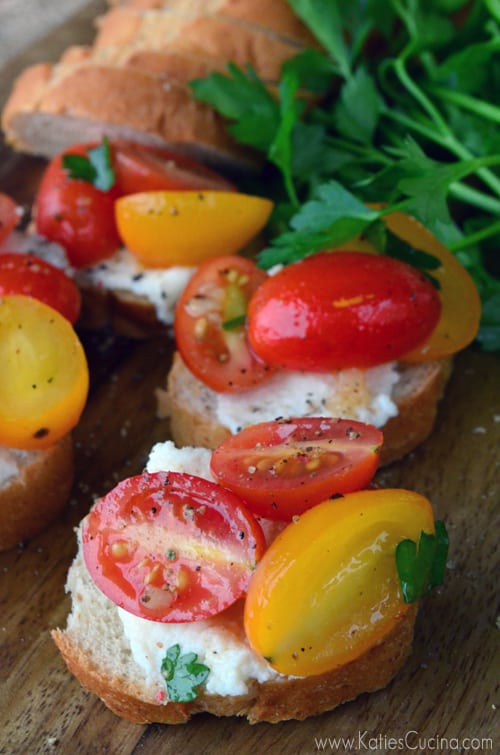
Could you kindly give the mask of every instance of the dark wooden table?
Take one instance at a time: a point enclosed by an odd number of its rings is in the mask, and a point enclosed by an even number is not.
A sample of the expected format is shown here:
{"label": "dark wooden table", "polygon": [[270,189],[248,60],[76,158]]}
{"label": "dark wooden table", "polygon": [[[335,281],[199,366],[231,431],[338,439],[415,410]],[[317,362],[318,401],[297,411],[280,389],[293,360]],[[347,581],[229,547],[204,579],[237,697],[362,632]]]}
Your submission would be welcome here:
{"label": "dark wooden table", "polygon": [[[73,529],[96,495],[106,492],[118,479],[141,470],[152,443],[168,437],[168,424],[155,417],[154,389],[162,384],[171,360],[172,343],[166,338],[137,342],[117,338],[109,333],[82,334],[91,369],[91,394],[81,422],[74,434],[76,445],[76,479],[71,500],[59,521],[24,548],[0,554],[1,649],[0,654],[0,753],[23,755],[37,753],[145,753],[171,755],[269,753],[361,752],[433,752],[500,751],[500,737],[495,727],[498,686],[498,649],[499,621],[495,599],[498,564],[498,512],[500,469],[500,356],[480,352],[473,347],[458,356],[449,388],[442,402],[435,433],[415,454],[379,473],[383,484],[412,488],[432,499],[438,516],[445,519],[452,542],[445,586],[426,599],[418,619],[413,654],[395,681],[385,690],[349,703],[328,714],[301,722],[250,726],[245,721],[201,716],[182,726],[139,726],[118,719],[93,695],[83,690],[67,671],[48,633],[51,628],[64,625],[69,603],[64,591],[65,576],[75,550]],[[104,4],[96,2],[3,68],[0,89],[3,100],[16,73],[29,62],[55,58],[67,44],[92,38],[91,19]],[[31,201],[44,161],[12,153],[4,146],[0,148],[0,190],[11,192],[19,202]]]}

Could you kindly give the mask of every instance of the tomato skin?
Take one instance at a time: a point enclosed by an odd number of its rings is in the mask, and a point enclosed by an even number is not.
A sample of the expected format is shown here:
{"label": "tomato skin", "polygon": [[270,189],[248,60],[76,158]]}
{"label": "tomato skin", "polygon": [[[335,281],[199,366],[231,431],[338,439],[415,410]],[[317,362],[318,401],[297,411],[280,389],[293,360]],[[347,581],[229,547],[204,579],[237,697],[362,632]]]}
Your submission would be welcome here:
{"label": "tomato skin", "polygon": [[338,251],[319,253],[284,268],[265,282],[252,297],[248,311],[248,335],[250,347],[265,362],[271,365],[300,370],[323,371],[354,367],[365,368],[396,359],[425,340],[436,326],[441,308],[439,297],[431,283],[415,269],[392,258],[361,252]]}
{"label": "tomato skin", "polygon": [[33,297],[45,303],[62,314],[70,323],[74,324],[78,317],[81,305],[81,296],[76,284],[61,270],[48,262],[30,254],[12,253],[0,253],[0,296],[12,294],[20,294]]}
{"label": "tomato skin", "polygon": [[69,432],[78,422],[85,405],[89,383],[88,365],[83,347],[70,323],[60,313],[35,298],[22,295],[7,295],[0,298],[0,365],[0,444],[10,447],[31,450],[48,448]]}
{"label": "tomato skin", "polygon": [[273,371],[253,356],[248,348],[244,323],[228,330],[223,330],[223,323],[236,317],[245,315],[247,304],[252,294],[268,276],[251,260],[241,257],[230,255],[206,261],[196,271],[178,301],[175,316],[174,330],[178,349],[184,361],[194,375],[215,391],[234,392],[255,386],[270,377]]}
{"label": "tomato skin", "polygon": [[108,191],[101,191],[87,181],[71,178],[62,163],[64,154],[87,155],[87,150],[94,145],[83,144],[74,146],[52,159],[44,173],[35,200],[35,215],[37,231],[43,236],[61,244],[66,250],[70,263],[77,268],[94,263],[111,256],[121,245],[114,218],[114,203],[120,194],[116,185]]}
{"label": "tomato skin", "polygon": [[303,676],[320,674],[348,663],[384,640],[405,613],[415,608],[402,600],[395,558],[396,545],[406,537],[418,543],[421,531],[431,534],[435,531],[432,507],[429,501],[419,494],[405,490],[377,489],[349,493],[337,500],[324,502],[310,509],[283,530],[269,547],[256,568],[245,602],[244,623],[248,640],[255,651],[265,657],[273,668],[282,673]]}
{"label": "tomato skin", "polygon": [[263,229],[270,215],[273,204],[269,199],[237,192],[203,190],[155,191],[132,194],[119,198],[115,206],[115,215],[120,235],[128,249],[147,267],[166,267],[174,265],[197,265],[210,258],[238,253]]}
{"label": "tomato skin", "polygon": [[18,208],[16,202],[11,197],[4,193],[0,193],[0,245],[6,240],[17,225],[19,220]]}
{"label": "tomato skin", "polygon": [[237,191],[236,186],[217,173],[192,158],[165,149],[118,141],[112,144],[113,163],[115,171],[117,184],[122,195],[159,190],[210,190]]}
{"label": "tomato skin", "polygon": [[151,620],[165,622],[183,622],[199,620],[217,614],[233,603],[246,592],[252,572],[265,549],[265,540],[260,526],[234,494],[209,481],[188,474],[169,472],[140,474],[122,481],[94,506],[83,525],[83,551],[88,570],[98,587],[117,605],[134,614]]}
{"label": "tomato skin", "polygon": [[378,464],[380,447],[383,441],[382,433],[374,427],[356,421],[313,417],[264,422],[246,428],[223,441],[211,454],[211,472],[221,485],[234,491],[243,499],[254,514],[273,520],[288,521],[324,500],[366,487],[375,474]]}

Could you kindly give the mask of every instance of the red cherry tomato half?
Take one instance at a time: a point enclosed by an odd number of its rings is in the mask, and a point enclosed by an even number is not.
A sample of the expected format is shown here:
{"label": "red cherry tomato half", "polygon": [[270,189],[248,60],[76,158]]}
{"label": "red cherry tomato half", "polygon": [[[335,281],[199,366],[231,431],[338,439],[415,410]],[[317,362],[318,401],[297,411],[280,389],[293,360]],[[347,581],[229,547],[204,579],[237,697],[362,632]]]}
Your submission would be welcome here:
{"label": "red cherry tomato half", "polygon": [[120,195],[116,186],[108,191],[103,191],[84,180],[72,178],[63,166],[63,155],[68,154],[87,155],[87,150],[94,145],[76,145],[52,159],[43,175],[35,201],[35,214],[37,230],[43,236],[61,244],[66,250],[70,263],[77,268],[88,265],[111,256],[121,245],[114,218],[114,201]]}
{"label": "red cherry tomato half", "polygon": [[11,197],[3,193],[0,193],[0,245],[6,240],[17,225],[19,218],[17,205]]}
{"label": "red cherry tomato half", "polygon": [[255,514],[270,519],[286,521],[319,503],[337,495],[355,491],[366,487],[376,472],[383,435],[376,427],[349,420],[314,417],[264,422],[246,428],[235,436],[228,437],[213,452],[211,458],[211,470],[217,482],[238,494]]}
{"label": "red cherry tomato half", "polygon": [[123,142],[117,142],[112,145],[113,161],[117,183],[122,194],[128,194],[160,190],[211,190],[236,191],[236,187],[232,183],[204,165],[193,159],[164,149]]}
{"label": "red cherry tomato half", "polygon": [[51,264],[39,258],[29,254],[13,253],[2,253],[0,257],[0,296],[12,294],[22,294],[39,300],[56,310],[74,325],[80,312],[81,300],[79,290],[75,284],[63,271]]}
{"label": "red cherry tomato half", "polygon": [[175,322],[175,334],[179,352],[192,373],[215,391],[226,392],[237,391],[260,384],[272,374],[272,370],[255,358],[248,348],[245,327],[245,320],[248,301],[256,289],[268,278],[250,259],[229,255],[209,260],[201,265],[188,284],[177,304]]}
{"label": "red cherry tomato half", "polygon": [[265,540],[260,526],[235,494],[201,478],[181,473],[160,472],[140,475],[122,481],[94,506],[83,525],[83,551],[88,570],[99,589],[117,605],[138,616],[160,622],[182,622],[203,619],[218,613],[240,598],[247,590],[252,572],[265,549]]}
{"label": "red cherry tomato half", "polygon": [[261,285],[250,301],[248,312],[248,336],[250,347],[266,363],[291,369],[318,371],[357,367],[367,367],[396,359],[425,340],[436,326],[441,308],[439,295],[427,278],[410,266],[392,258],[359,252],[318,253],[284,268]]}

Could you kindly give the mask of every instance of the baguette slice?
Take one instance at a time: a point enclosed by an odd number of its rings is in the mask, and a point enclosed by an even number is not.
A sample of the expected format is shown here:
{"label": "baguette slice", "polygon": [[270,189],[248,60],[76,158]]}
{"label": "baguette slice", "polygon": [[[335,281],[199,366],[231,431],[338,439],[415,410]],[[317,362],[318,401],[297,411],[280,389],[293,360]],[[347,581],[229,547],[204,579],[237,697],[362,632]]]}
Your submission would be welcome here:
{"label": "baguette slice", "polygon": [[217,716],[244,716],[251,723],[264,721],[273,723],[289,719],[302,719],[325,712],[366,692],[371,692],[385,687],[400,669],[410,652],[417,609],[416,603],[403,611],[396,625],[378,644],[351,662],[327,673],[305,678],[279,677],[275,680],[262,682],[249,680],[247,694],[232,696],[211,695],[203,692],[191,703],[157,702],[158,689],[148,681],[143,671],[133,658],[115,605],[97,589],[89,576],[80,552],[69,571],[67,588],[72,594],[72,609],[66,628],[53,630],[51,634],[69,669],[84,687],[98,695],[115,714],[134,723],[183,723],[196,713],[207,712]]}
{"label": "baguette slice", "polygon": [[[452,369],[450,358],[414,365],[399,365],[401,376],[394,390],[393,398],[398,408],[398,414],[389,420],[383,428],[384,442],[381,454],[381,464],[385,465],[400,458],[413,450],[428,437],[434,425],[438,404]],[[193,375],[183,362],[181,356],[176,352],[167,380],[167,389],[158,391],[158,415],[170,418],[171,437],[179,447],[188,445],[214,448],[230,434],[229,430],[218,423],[215,412],[215,394]],[[276,412],[280,414],[278,406]]]}
{"label": "baguette slice", "polygon": [[0,551],[12,548],[36,535],[55,519],[68,500],[73,481],[73,447],[71,435],[69,434],[47,450],[21,451],[13,449],[0,449],[0,457],[9,473],[0,488]]}

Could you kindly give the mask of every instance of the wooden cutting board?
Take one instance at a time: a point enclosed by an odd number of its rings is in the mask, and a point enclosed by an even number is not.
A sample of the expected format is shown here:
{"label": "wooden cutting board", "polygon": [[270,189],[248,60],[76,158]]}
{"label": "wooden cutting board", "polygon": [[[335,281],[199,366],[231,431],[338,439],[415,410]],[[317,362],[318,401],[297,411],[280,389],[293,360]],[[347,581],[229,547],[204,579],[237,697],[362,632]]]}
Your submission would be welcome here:
{"label": "wooden cutting board", "polygon": [[[60,520],[27,546],[0,555],[1,648],[0,653],[0,753],[97,753],[185,755],[208,754],[351,752],[462,752],[467,748],[482,752],[498,751],[500,741],[496,721],[499,619],[495,608],[500,474],[500,360],[498,355],[480,353],[474,346],[458,356],[433,436],[415,454],[379,473],[382,484],[414,489],[432,499],[438,517],[445,519],[452,543],[445,585],[424,601],[417,623],[413,654],[391,686],[377,694],[366,695],[329,713],[303,722],[250,725],[239,719],[222,720],[203,715],[180,727],[134,725],[117,718],[93,695],[84,691],[67,671],[48,633],[51,628],[64,625],[69,603],[64,591],[65,576],[75,550],[73,529],[95,497],[109,490],[118,479],[140,471],[154,442],[168,437],[168,424],[155,418],[155,388],[162,385],[172,357],[172,344],[166,337],[142,342],[124,340],[107,333],[82,334],[91,369],[91,392],[81,423],[76,430],[76,480],[71,500]],[[2,69],[0,96],[4,100],[15,74],[31,61],[54,60],[65,45],[88,41],[93,35],[91,20],[104,3],[95,2]],[[0,190],[11,192],[19,202],[31,201],[44,161],[14,154],[1,145]]]}

